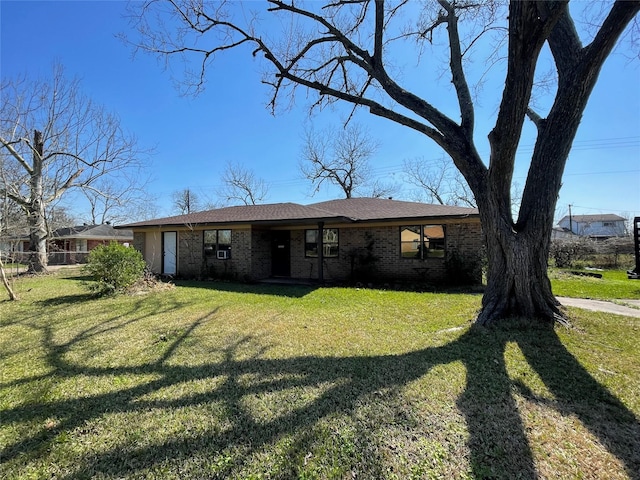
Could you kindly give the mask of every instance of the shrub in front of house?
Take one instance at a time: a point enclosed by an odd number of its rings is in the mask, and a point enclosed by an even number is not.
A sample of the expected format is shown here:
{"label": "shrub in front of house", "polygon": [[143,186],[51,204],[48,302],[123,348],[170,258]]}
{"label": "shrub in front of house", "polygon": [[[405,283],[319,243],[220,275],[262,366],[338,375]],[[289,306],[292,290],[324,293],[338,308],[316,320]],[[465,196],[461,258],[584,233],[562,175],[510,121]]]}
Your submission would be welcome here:
{"label": "shrub in front of house", "polygon": [[577,265],[576,263],[585,260],[595,253],[595,244],[591,239],[580,237],[565,239],[553,239],[550,246],[550,256],[554,261],[556,267],[561,268],[571,268]]}
{"label": "shrub in front of house", "polygon": [[142,278],[146,265],[140,252],[132,248],[126,247],[115,242],[105,245],[100,245],[91,251],[84,269],[87,274],[93,277],[94,282],[88,287],[94,292],[101,295],[105,295],[123,292]]}
{"label": "shrub in front of house", "polygon": [[465,255],[454,251],[448,254],[445,261],[445,283],[449,286],[464,286],[477,285],[482,282],[482,259],[481,255]]}

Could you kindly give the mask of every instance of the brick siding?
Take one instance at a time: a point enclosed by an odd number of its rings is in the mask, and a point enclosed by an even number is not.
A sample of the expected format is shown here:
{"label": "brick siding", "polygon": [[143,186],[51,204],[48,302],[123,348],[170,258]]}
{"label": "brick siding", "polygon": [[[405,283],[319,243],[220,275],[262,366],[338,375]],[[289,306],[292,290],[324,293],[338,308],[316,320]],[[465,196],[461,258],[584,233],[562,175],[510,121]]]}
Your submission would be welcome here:
{"label": "brick siding", "polygon": [[[335,258],[325,258],[323,272],[325,280],[334,281],[357,280],[366,281],[421,280],[433,282],[442,281],[446,275],[445,258],[414,259],[400,257],[400,226],[391,226],[339,228],[339,256]],[[450,255],[455,252],[463,259],[475,261],[480,258],[482,247],[482,238],[480,222],[472,223],[446,225],[446,254]],[[291,275],[295,278],[318,279],[318,265],[317,258],[304,258],[304,230],[295,230],[291,236]],[[477,281],[480,282],[479,271]]]}
{"label": "brick siding", "polygon": [[141,252],[144,258],[145,254],[145,233],[143,232],[134,232],[133,237],[133,247],[140,252]]}
{"label": "brick siding", "polygon": [[[445,258],[403,258],[400,253],[400,224],[385,226],[364,226],[339,228],[339,256],[335,258],[324,258],[323,274],[326,281],[343,281],[352,280],[369,281],[422,280],[432,282],[439,282],[446,276]],[[203,230],[178,230],[178,274],[185,276],[225,276],[242,280],[268,278],[271,274],[271,234],[268,229],[233,229],[230,259],[222,260],[213,257],[205,257],[203,253]],[[473,260],[479,259],[482,247],[482,237],[480,223],[476,221],[467,223],[445,223],[446,246],[446,255],[458,254],[462,259]],[[290,262],[292,279],[318,279],[318,259],[305,257],[305,229],[290,230]],[[145,233],[135,232],[133,246],[145,255]]]}
{"label": "brick siding", "polygon": [[203,230],[187,230],[185,231],[179,231],[177,237],[177,263],[177,270],[181,275],[188,276],[200,276],[203,272]]}
{"label": "brick siding", "polygon": [[177,272],[182,276],[225,277],[243,279],[251,274],[251,231],[247,229],[233,229],[232,234],[230,259],[219,259],[215,256],[204,257],[204,230],[182,230],[178,232]]}
{"label": "brick siding", "polygon": [[268,230],[260,229],[253,229],[251,232],[251,247],[250,251],[245,253],[251,262],[251,267],[250,278],[255,279],[259,279],[268,278],[271,274],[272,263],[271,254],[271,235]]}

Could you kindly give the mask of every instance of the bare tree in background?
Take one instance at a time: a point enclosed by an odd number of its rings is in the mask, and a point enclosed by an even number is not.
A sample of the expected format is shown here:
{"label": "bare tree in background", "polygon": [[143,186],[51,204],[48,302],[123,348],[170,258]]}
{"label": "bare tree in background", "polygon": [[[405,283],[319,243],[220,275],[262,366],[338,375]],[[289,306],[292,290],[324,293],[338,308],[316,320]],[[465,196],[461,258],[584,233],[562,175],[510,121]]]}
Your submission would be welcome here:
{"label": "bare tree in background", "polygon": [[148,183],[144,176],[138,175],[131,177],[125,174],[116,178],[108,176],[103,177],[93,185],[87,188],[81,189],[88,202],[89,210],[85,222],[97,225],[108,223],[115,224],[121,224],[145,218],[151,218],[157,208],[153,198],[147,192],[146,187]]}
{"label": "bare tree in background", "polygon": [[349,124],[343,128],[330,128],[320,131],[309,129],[305,132],[304,141],[299,167],[303,177],[311,182],[314,193],[317,193],[324,183],[328,183],[338,187],[346,198],[351,198],[355,193],[360,192],[362,196],[370,196],[379,197],[388,196],[394,189],[380,181],[372,180],[372,169],[370,163],[373,156],[379,148],[378,142],[365,130],[357,124]]}
{"label": "bare tree in background", "polygon": [[[10,200],[5,193],[0,199],[0,237],[6,245],[10,243],[9,239],[18,237],[27,233],[28,231],[28,227],[25,214],[20,205]],[[2,173],[2,168],[0,168],[0,176]]]}
{"label": "bare tree in background", "polygon": [[173,210],[182,215],[187,214],[201,210],[202,205],[199,196],[189,188],[187,188],[173,192],[172,196],[173,204]]}
{"label": "bare tree in background", "polygon": [[222,199],[222,203],[231,204],[256,205],[264,202],[268,194],[268,187],[264,180],[257,177],[254,172],[238,163],[228,162],[221,179],[222,185],[218,192],[218,196]]}
{"label": "bare tree in background", "polygon": [[364,197],[381,198],[393,198],[401,189],[401,185],[394,182],[388,182],[378,179],[374,179],[368,181],[365,187],[361,190]]}
{"label": "bare tree in background", "polygon": [[67,206],[63,205],[59,202],[50,203],[45,210],[45,222],[47,227],[47,231],[50,233],[57,229],[74,225],[78,223],[78,219],[72,214]]}
{"label": "bare tree in background", "polygon": [[73,190],[94,189],[101,178],[117,179],[125,173],[131,177],[143,166],[144,153],[139,150],[134,136],[124,132],[117,117],[81,94],[79,80],[65,78],[62,66],[55,65],[51,79],[30,81],[23,79],[3,79],[1,88],[2,100],[0,123],[0,149],[2,153],[0,194],[19,205],[27,217],[32,253],[29,267],[31,271],[42,272],[47,270],[47,254],[46,243],[48,235],[46,212],[48,207]]}
{"label": "bare tree in background", "polygon": [[443,156],[438,159],[428,160],[421,158],[408,159],[403,162],[403,169],[408,183],[416,187],[415,200],[444,205],[453,205],[473,207],[477,206],[472,193],[460,173],[450,161]]}
{"label": "bare tree in background", "polygon": [[[203,87],[208,69],[217,55],[235,49],[263,60],[266,69],[262,80],[272,88],[271,107],[301,88],[316,108],[341,101],[421,133],[445,151],[466,180],[478,205],[482,226],[487,238],[487,283],[477,324],[486,325],[519,317],[549,325],[564,318],[548,277],[547,265],[554,214],[564,168],[586,106],[604,63],[640,9],[640,1],[617,0],[602,9],[602,16],[591,18],[592,32],[578,32],[567,1],[512,1],[506,6],[501,3],[439,0],[435,2],[339,1],[304,3],[268,0],[261,14],[276,17],[281,21],[259,22],[236,3],[173,0],[167,4],[150,1],[137,4],[136,26],[141,34],[141,48],[162,55],[197,60],[196,75],[187,78],[197,90]],[[505,69],[496,77],[499,102],[488,137],[490,153],[483,159],[477,149],[478,125],[472,91],[479,75],[471,75],[470,58],[476,63]],[[527,119],[538,131],[520,206],[514,217],[511,193],[517,148]],[[555,88],[548,91],[554,97],[545,110],[535,108],[531,101],[545,44],[553,63]],[[445,71],[451,83],[447,91],[434,88]],[[445,94],[456,108],[440,109]],[[498,54],[504,60],[496,61],[496,50],[487,48],[487,44],[502,46]],[[402,76],[415,64],[415,76],[410,79]]]}

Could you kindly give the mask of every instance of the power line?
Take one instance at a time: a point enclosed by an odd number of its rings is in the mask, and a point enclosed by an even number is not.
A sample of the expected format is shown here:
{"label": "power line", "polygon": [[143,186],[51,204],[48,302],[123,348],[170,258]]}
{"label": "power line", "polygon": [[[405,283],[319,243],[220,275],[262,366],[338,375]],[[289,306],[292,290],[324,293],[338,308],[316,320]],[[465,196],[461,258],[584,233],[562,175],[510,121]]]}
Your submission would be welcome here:
{"label": "power line", "polygon": [[591,207],[583,206],[572,204],[568,205],[573,209],[577,208],[585,210],[592,210],[601,212],[605,212],[609,213],[613,211],[622,212],[631,214],[635,214],[640,213],[640,211],[636,210],[631,210],[624,208],[611,208],[605,209],[598,207]]}
{"label": "power line", "polygon": [[570,173],[566,173],[563,175],[568,176],[593,175],[618,174],[635,173],[640,173],[640,169],[638,170],[633,170],[611,171],[606,171],[592,172]]}
{"label": "power line", "polygon": [[[628,137],[617,137],[576,141],[572,147],[572,151],[578,150],[582,151],[587,150],[594,150],[606,148],[615,149],[619,148],[640,147],[640,136],[632,136]],[[403,174],[404,165],[399,163],[394,163],[376,167],[371,167],[370,172],[372,178],[386,177],[396,173]],[[269,187],[278,188],[288,188],[308,186],[308,180],[301,178],[288,177],[272,181],[265,180]],[[623,174],[640,173],[640,170],[625,170],[615,171],[602,171],[571,173],[565,173],[564,176],[601,175],[616,174]],[[213,184],[209,185],[191,185],[184,188],[189,188],[207,190],[215,190],[221,188],[222,184]],[[519,147],[516,153],[528,153],[533,150],[535,144],[527,144]],[[441,161],[441,157],[436,157],[424,160],[425,164]]]}

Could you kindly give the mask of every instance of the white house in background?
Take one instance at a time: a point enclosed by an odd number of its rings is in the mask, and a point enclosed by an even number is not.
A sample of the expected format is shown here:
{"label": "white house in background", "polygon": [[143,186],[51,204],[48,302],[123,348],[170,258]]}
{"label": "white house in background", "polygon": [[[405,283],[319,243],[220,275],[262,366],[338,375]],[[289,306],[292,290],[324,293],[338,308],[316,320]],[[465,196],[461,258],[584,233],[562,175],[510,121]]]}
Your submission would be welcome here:
{"label": "white house in background", "polygon": [[572,233],[575,235],[601,240],[613,237],[619,237],[627,235],[626,224],[626,219],[620,216],[613,214],[597,214],[593,215],[578,215],[566,216],[561,219],[558,224],[564,231]]}
{"label": "white house in background", "polygon": [[567,239],[577,236],[566,229],[563,228],[558,225],[557,225],[552,228],[551,236],[552,240],[561,239]]}

